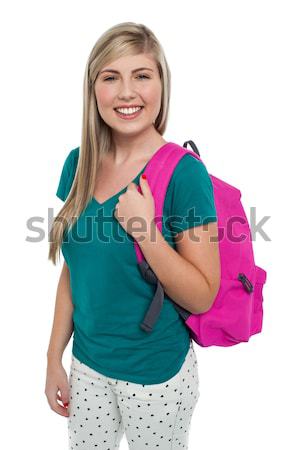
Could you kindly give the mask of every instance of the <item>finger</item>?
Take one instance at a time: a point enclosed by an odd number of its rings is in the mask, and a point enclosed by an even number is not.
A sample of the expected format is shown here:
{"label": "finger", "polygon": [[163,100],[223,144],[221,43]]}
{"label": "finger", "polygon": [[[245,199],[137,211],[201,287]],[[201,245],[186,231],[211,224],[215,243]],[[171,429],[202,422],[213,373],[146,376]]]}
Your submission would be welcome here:
{"label": "finger", "polygon": [[138,187],[134,182],[130,182],[127,187],[127,190],[137,190],[138,188]]}
{"label": "finger", "polygon": [[48,403],[51,409],[58,414],[67,417],[68,415],[68,409],[60,405],[59,404],[57,401],[55,392],[50,392],[52,393],[48,393],[47,396]]}
{"label": "finger", "polygon": [[151,190],[145,174],[142,174],[141,178],[140,176],[140,185],[142,192],[145,196],[151,194]]}
{"label": "finger", "polygon": [[67,408],[69,404],[69,401],[68,396],[69,395],[65,394],[61,396],[58,392],[57,394],[57,399],[62,403],[65,408]]}

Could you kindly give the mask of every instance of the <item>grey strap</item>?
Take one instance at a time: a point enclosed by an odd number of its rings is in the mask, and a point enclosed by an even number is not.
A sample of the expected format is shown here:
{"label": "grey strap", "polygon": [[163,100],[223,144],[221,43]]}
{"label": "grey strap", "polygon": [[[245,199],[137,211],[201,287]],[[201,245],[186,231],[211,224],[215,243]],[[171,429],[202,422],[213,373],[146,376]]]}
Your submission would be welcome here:
{"label": "grey strap", "polygon": [[[140,326],[143,330],[147,332],[151,332],[153,328],[159,317],[161,310],[163,306],[164,298],[164,291],[162,286],[160,282],[155,274],[145,259],[137,264],[144,279],[151,284],[156,284],[157,288],[155,294],[151,303]],[[175,309],[185,322],[191,314],[190,312],[183,308],[179,305],[177,303],[173,302]]]}
{"label": "grey strap", "polygon": [[138,266],[143,277],[146,281],[157,286],[155,294],[152,301],[140,326],[143,330],[147,332],[151,332],[155,324],[158,319],[163,306],[164,296],[164,291],[162,286],[160,282],[155,274],[150,267],[145,259],[138,264]]}

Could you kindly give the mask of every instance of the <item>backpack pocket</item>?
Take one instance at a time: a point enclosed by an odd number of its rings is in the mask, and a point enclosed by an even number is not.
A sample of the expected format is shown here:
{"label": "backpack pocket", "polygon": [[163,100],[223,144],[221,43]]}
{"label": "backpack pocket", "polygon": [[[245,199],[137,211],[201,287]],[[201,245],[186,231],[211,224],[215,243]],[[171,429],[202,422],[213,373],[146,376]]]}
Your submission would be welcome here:
{"label": "backpack pocket", "polygon": [[251,332],[250,334],[260,333],[262,329],[263,317],[263,288],[266,281],[266,271],[259,266],[255,266],[255,282],[254,287],[253,306],[252,313]]}
{"label": "backpack pocket", "polygon": [[248,342],[250,335],[253,298],[254,293],[246,290],[241,281],[236,277],[232,279],[225,278],[221,278],[220,288],[215,298],[212,306],[207,312],[197,315],[192,315],[187,319],[186,323],[191,329],[191,337],[202,346],[209,346],[213,345],[220,346],[231,346],[241,342]]}
{"label": "backpack pocket", "polygon": [[206,346],[214,345],[219,346],[230,346],[242,342],[248,342],[251,335],[260,332],[263,316],[262,300],[263,302],[262,290],[266,277],[266,272],[261,268],[255,265],[252,277],[242,272],[234,278],[221,278],[221,284],[211,309],[202,314],[196,315],[192,315],[186,320],[186,324],[191,330],[191,336],[199,345]]}

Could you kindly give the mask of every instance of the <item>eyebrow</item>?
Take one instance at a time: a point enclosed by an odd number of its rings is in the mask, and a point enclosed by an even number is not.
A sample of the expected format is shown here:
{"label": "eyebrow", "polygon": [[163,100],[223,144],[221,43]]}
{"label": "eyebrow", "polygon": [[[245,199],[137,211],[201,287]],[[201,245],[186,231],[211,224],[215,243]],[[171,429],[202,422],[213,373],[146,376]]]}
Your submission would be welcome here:
{"label": "eyebrow", "polygon": [[[141,70],[148,70],[153,71],[153,69],[145,67],[140,67],[142,68],[139,68],[132,70],[132,73],[134,73]],[[110,69],[105,69],[100,72],[100,73],[107,72],[115,73],[119,74],[120,72],[116,70]]]}

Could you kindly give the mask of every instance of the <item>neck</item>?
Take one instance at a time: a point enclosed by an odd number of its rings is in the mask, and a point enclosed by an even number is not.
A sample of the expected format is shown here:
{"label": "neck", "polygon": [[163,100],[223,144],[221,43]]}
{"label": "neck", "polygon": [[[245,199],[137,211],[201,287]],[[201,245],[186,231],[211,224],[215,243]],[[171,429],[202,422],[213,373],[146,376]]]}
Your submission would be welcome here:
{"label": "neck", "polygon": [[113,148],[111,152],[111,158],[112,162],[116,165],[120,165],[126,162],[139,160],[140,159],[149,159],[156,150],[167,142],[155,129],[150,129],[146,132],[135,136],[113,135]]}

